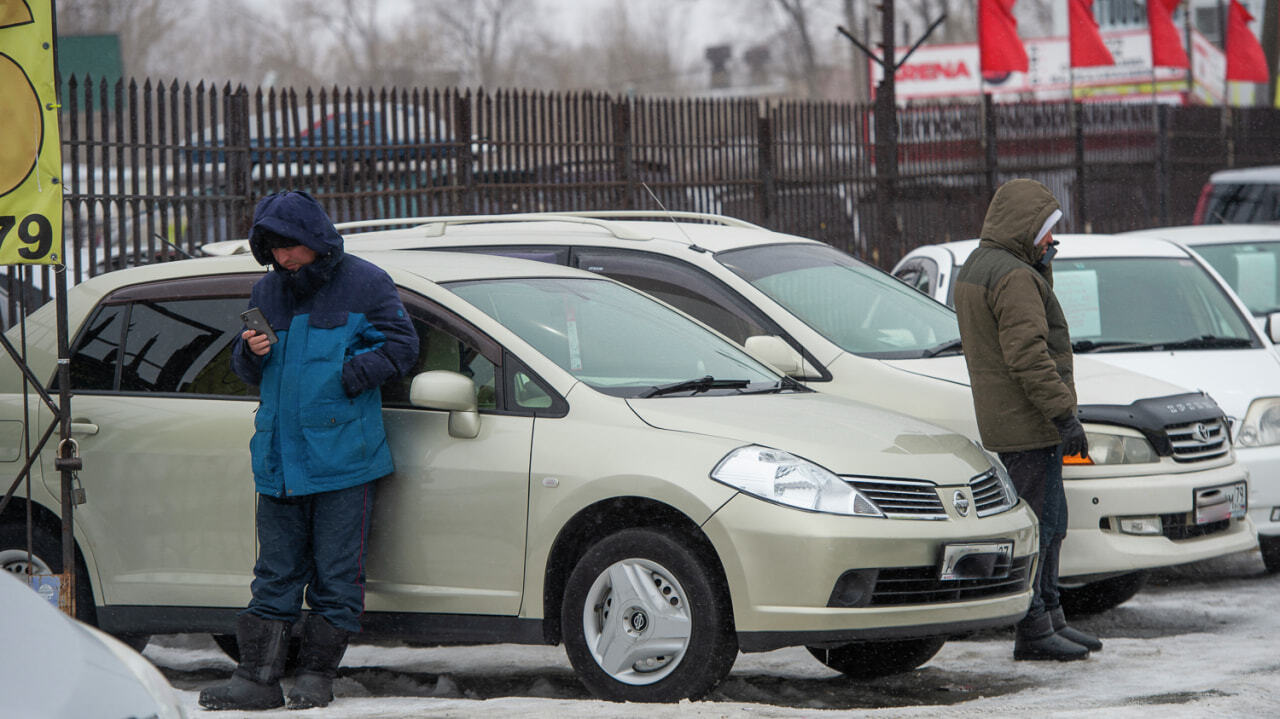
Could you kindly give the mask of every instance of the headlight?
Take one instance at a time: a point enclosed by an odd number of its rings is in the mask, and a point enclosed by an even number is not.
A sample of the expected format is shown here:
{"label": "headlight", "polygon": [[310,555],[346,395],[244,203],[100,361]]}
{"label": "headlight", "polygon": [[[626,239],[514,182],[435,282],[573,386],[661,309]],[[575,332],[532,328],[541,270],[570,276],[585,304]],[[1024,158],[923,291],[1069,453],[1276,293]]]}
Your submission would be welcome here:
{"label": "headlight", "polygon": [[845,515],[872,517],[885,517],[879,508],[869,499],[835,474],[813,463],[783,451],[754,445],[736,449],[721,460],[711,474],[712,478],[748,494],[773,502],[811,511]]}
{"label": "headlight", "polygon": [[1084,459],[1077,456],[1064,457],[1063,464],[1074,465],[1105,465],[1155,463],[1159,461],[1159,457],[1154,448],[1145,438],[1125,435],[1095,432],[1085,432],[1088,445],[1088,458]]}
{"label": "headlight", "polygon": [[1240,447],[1266,446],[1280,444],[1280,397],[1258,398],[1250,404],[1236,438]]}

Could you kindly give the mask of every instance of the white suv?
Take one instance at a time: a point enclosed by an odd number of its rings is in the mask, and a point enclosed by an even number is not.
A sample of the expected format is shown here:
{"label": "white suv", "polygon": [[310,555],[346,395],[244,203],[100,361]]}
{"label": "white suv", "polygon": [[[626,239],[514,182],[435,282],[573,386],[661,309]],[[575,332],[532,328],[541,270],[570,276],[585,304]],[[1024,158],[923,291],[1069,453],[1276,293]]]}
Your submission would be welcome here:
{"label": "white suv", "polygon": [[[814,388],[915,416],[976,439],[978,435],[954,311],[909,289],[889,275],[821,243],[771,231],[728,217],[683,213],[595,212],[380,220],[343,225],[344,231],[403,225],[401,229],[347,235],[351,247],[453,250],[535,259],[590,270],[618,280],[665,300],[742,344],[752,353]],[[1206,559],[1250,548],[1256,541],[1255,529],[1244,514],[1246,472],[1234,460],[1219,410],[1210,399],[1168,383],[1082,358],[1075,368],[1081,415],[1094,450],[1089,464],[1064,466],[1072,522],[1061,559],[1067,611],[1096,611],[1120,604],[1141,588],[1146,569]],[[1205,441],[1185,446],[1181,436],[1202,423],[1214,431]],[[206,252],[233,253],[248,249],[242,241],[208,247]],[[1197,511],[1211,497],[1233,503],[1216,507],[1224,517]]]}

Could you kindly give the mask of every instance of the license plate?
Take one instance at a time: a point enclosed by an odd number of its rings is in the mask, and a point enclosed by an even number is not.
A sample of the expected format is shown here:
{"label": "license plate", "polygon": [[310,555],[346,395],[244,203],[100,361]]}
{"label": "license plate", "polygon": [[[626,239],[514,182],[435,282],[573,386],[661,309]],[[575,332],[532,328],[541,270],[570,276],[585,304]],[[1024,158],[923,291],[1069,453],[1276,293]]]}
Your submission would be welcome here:
{"label": "license plate", "polygon": [[1003,542],[971,543],[945,545],[939,573],[940,580],[947,581],[972,579],[1003,578],[1008,576],[1012,563],[1013,542]]}
{"label": "license plate", "polygon": [[1196,526],[1234,518],[1243,518],[1247,511],[1247,483],[1239,482],[1217,487],[1197,489],[1194,494],[1194,519]]}

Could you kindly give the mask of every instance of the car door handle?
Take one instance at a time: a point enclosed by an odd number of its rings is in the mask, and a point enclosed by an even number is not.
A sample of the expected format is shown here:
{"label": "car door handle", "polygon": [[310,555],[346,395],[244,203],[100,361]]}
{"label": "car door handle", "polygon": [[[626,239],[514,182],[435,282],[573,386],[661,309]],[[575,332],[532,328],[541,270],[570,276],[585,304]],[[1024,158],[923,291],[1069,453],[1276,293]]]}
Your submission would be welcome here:
{"label": "car door handle", "polygon": [[70,430],[71,434],[89,435],[96,435],[99,430],[98,425],[89,421],[80,419],[82,420],[72,420],[70,424]]}

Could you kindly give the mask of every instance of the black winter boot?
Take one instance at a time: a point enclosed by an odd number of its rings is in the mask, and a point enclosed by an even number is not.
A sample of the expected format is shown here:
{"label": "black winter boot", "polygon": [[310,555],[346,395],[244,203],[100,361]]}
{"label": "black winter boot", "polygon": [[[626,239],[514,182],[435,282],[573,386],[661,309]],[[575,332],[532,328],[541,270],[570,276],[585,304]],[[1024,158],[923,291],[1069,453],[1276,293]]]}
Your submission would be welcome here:
{"label": "black winter boot", "polygon": [[237,639],[240,655],[240,662],[228,683],[203,690],[199,698],[200,706],[213,710],[260,710],[281,707],[284,703],[283,693],[279,682],[287,656],[291,624],[285,621],[269,620],[250,614],[241,614],[237,621]]}
{"label": "black winter boot", "polygon": [[1049,612],[1053,628],[1056,634],[1085,647],[1092,652],[1101,651],[1103,644],[1098,638],[1069,626],[1066,621],[1063,609],[1059,607]]}
{"label": "black winter boot", "polygon": [[321,616],[312,614],[308,616],[303,625],[303,637],[299,657],[299,667],[296,673],[294,684],[288,694],[287,709],[304,709],[327,706],[333,699],[332,683],[337,674],[338,666],[347,647],[350,632],[336,627]]}
{"label": "black winter boot", "polygon": [[1069,661],[1086,659],[1090,653],[1088,649],[1054,632],[1051,619],[1046,612],[1034,618],[1026,617],[1017,626],[1015,636],[1014,660],[1042,660]]}

